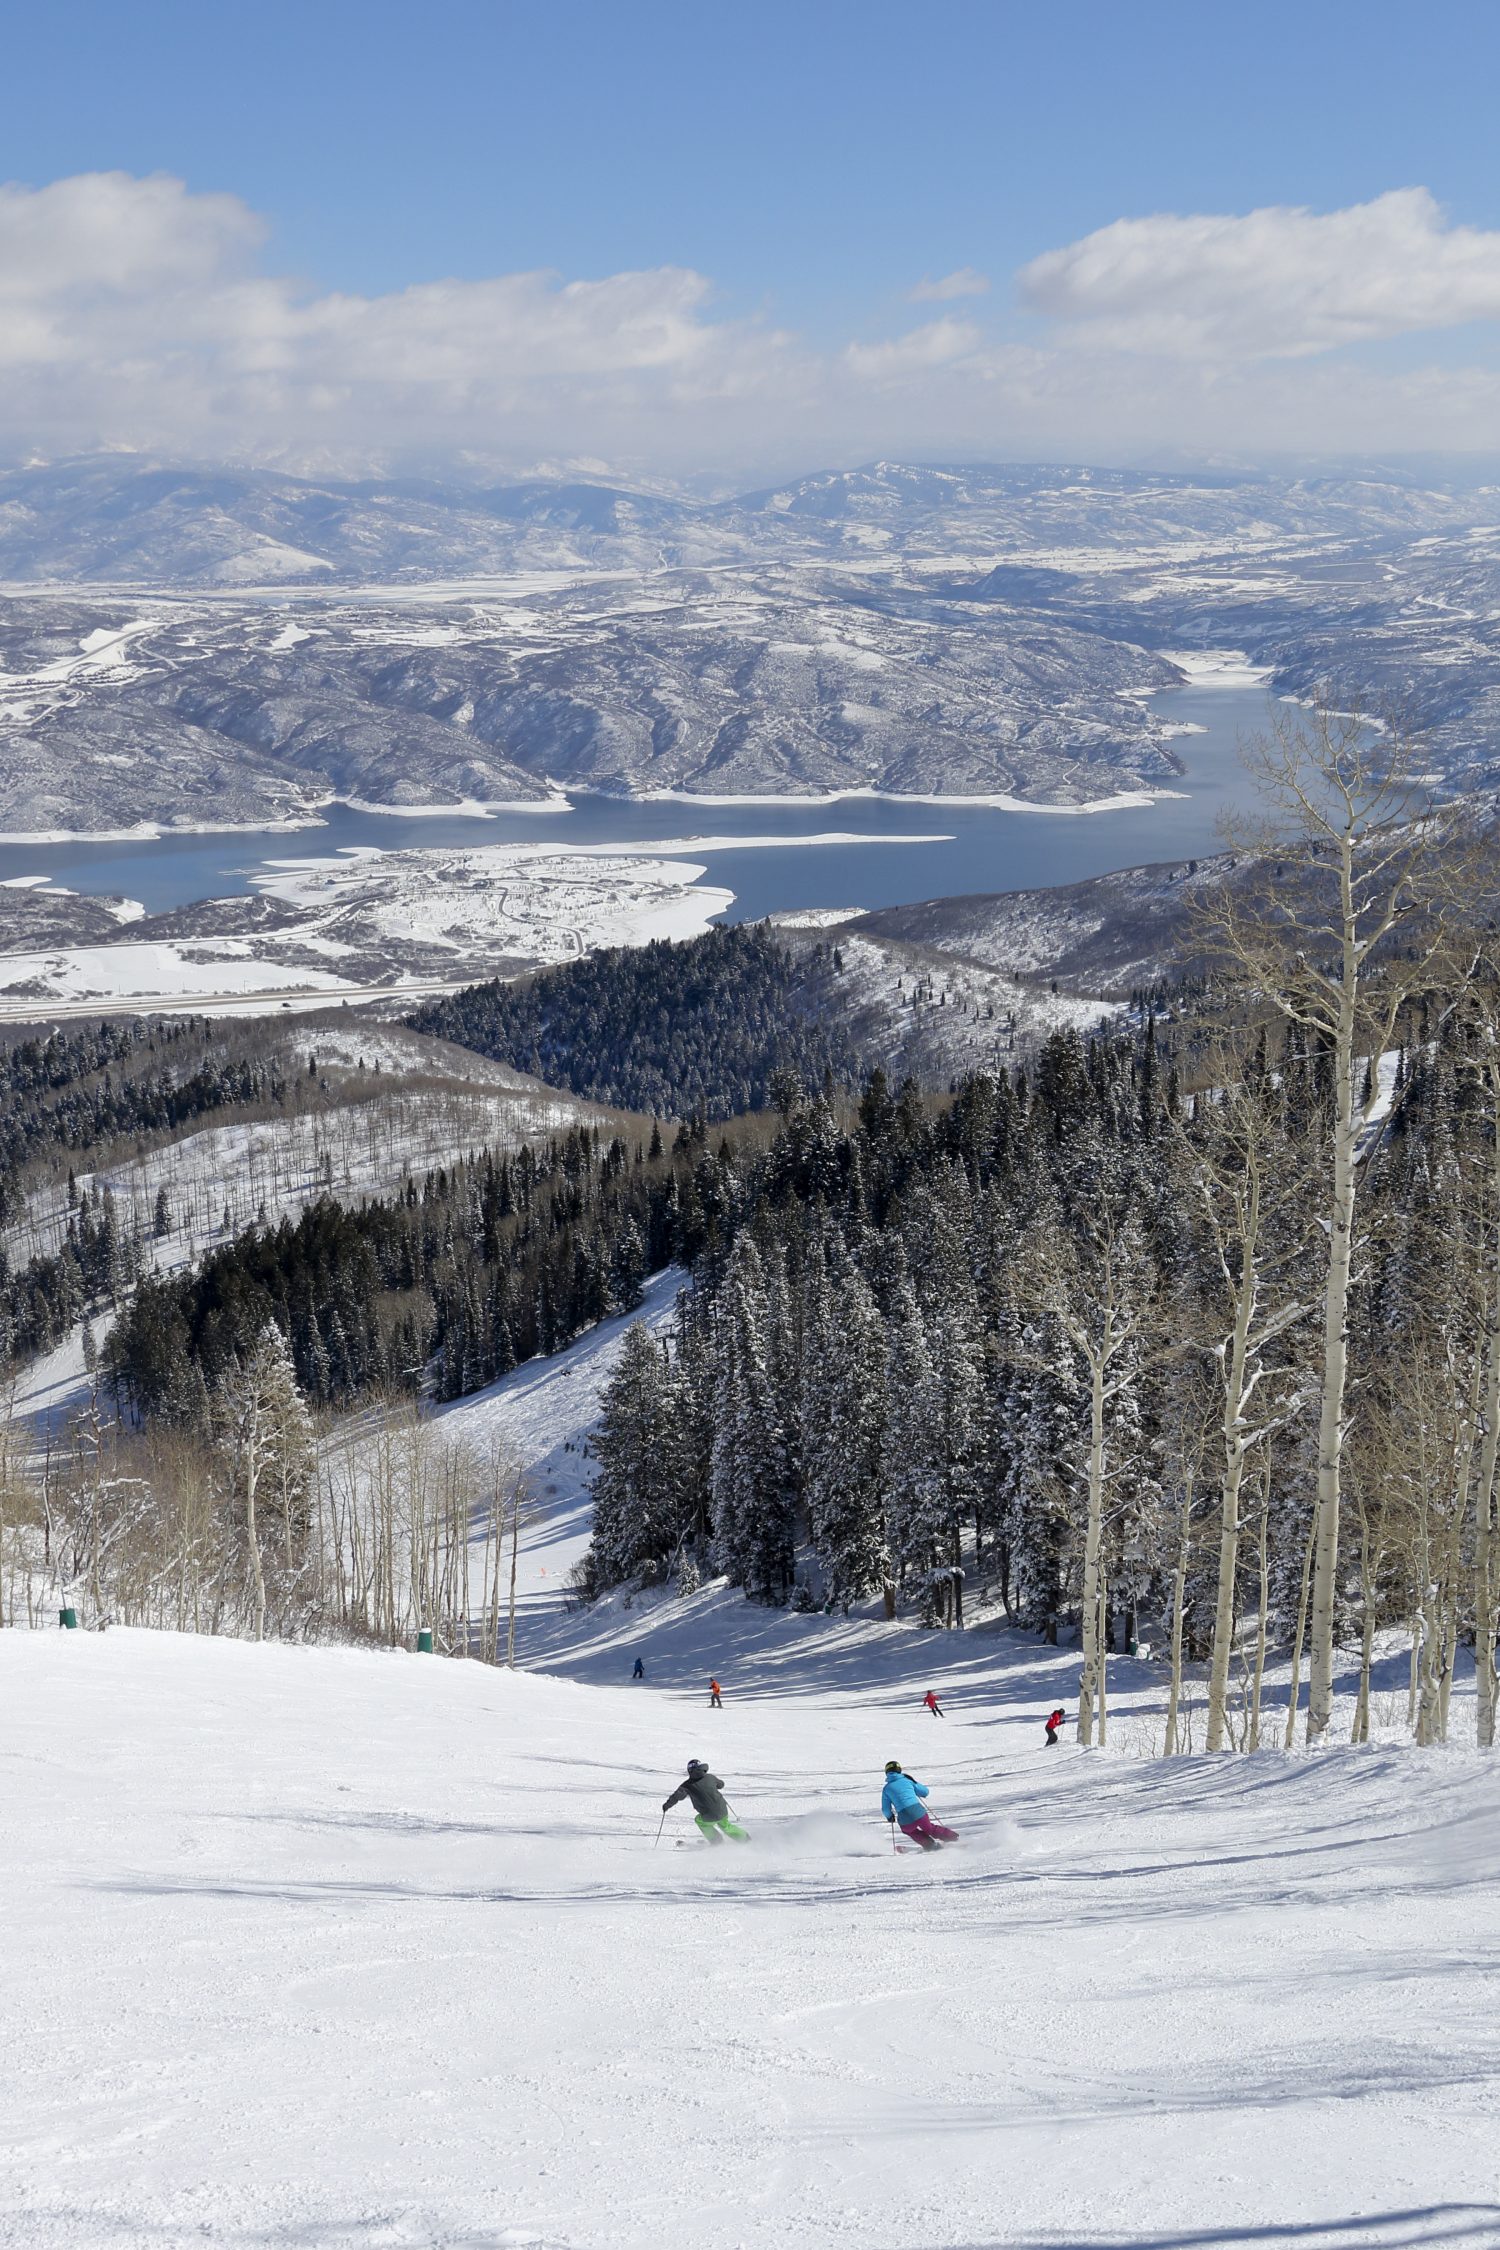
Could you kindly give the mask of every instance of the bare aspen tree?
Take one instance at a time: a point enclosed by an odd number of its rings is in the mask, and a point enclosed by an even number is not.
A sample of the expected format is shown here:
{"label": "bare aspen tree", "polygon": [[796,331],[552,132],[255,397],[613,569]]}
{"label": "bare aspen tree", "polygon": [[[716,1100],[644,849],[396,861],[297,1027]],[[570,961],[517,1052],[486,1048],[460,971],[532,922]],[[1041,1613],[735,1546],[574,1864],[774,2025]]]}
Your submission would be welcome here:
{"label": "bare aspen tree", "polygon": [[1294,1746],[1300,1698],[1302,1661],[1305,1646],[1314,1554],[1318,1527],[1316,1508],[1309,1512],[1307,1536],[1305,1540],[1290,1667],[1287,1710],[1283,1748],[1290,1751]]}
{"label": "bare aspen tree", "polygon": [[1246,1748],[1254,1752],[1260,1745],[1263,1690],[1267,1653],[1270,1598],[1269,1501],[1270,1471],[1268,1459],[1264,1462],[1258,1532],[1258,1592],[1257,1625],[1246,1741]]}
{"label": "bare aspen tree", "polygon": [[302,1506],[311,1468],[311,1427],[283,1337],[270,1323],[246,1362],[222,1387],[218,1399],[218,1420],[230,1459],[237,1495],[243,1506],[246,1553],[250,1575],[255,1639],[264,1639],[267,1606],[267,1589],[260,1514],[261,1499],[281,1500],[289,1528],[294,1507]]}
{"label": "bare aspen tree", "polygon": [[1255,836],[1252,861],[1221,889],[1215,904],[1223,945],[1255,1001],[1270,1007],[1306,1039],[1318,1042],[1331,1075],[1333,1099],[1321,1200],[1326,1231],[1316,1511],[1309,1632],[1308,1742],[1322,1738],[1332,1715],[1349,1312],[1360,1158],[1380,1097],[1378,1059],[1392,1046],[1402,1015],[1414,994],[1429,984],[1447,939],[1441,904],[1457,816],[1435,810],[1424,795],[1414,740],[1396,720],[1340,710],[1322,693],[1306,710],[1273,707],[1269,730],[1247,751],[1247,762],[1281,827]]}
{"label": "bare aspen tree", "polygon": [[1402,1512],[1417,1640],[1415,1737],[1426,1747],[1445,1740],[1452,1664],[1456,1647],[1463,1531],[1476,1452],[1479,1381],[1478,1362],[1461,1351],[1454,1336],[1434,1333],[1422,1349],[1410,1352],[1392,1372],[1386,1401],[1367,1415],[1368,1442],[1377,1453],[1385,1508]]}
{"label": "bare aspen tree", "polygon": [[1211,1072],[1221,1082],[1195,1102],[1192,1117],[1177,1129],[1182,1168],[1190,1184],[1204,1279],[1204,1311],[1214,1325],[1205,1340],[1214,1365],[1219,1402],[1220,1480],[1220,1550],[1208,1694],[1207,1749],[1215,1753],[1225,1745],[1229,1674],[1236,1633],[1242,1490],[1248,1461],[1298,1404],[1286,1371],[1274,1369],[1267,1355],[1308,1314],[1305,1177],[1282,1124],[1282,1093],[1270,1075],[1224,1053]]}
{"label": "bare aspen tree", "polygon": [[1469,1035],[1465,1069],[1482,1091],[1487,1130],[1473,1189],[1467,1200],[1476,1222],[1476,1255],[1470,1270],[1480,1329],[1482,1436],[1474,1497],[1473,1598],[1476,1686],[1476,1738],[1481,1749],[1495,1746],[1497,1705],[1496,1638],[1500,1623],[1500,1587],[1496,1567],[1496,1511],[1500,1473],[1500,964],[1486,947],[1464,960],[1463,1023]]}
{"label": "bare aspen tree", "polygon": [[1183,1651],[1187,1582],[1192,1553],[1194,1508],[1204,1479],[1205,1463],[1212,1437],[1215,1400],[1198,1386],[1184,1382],[1180,1396],[1178,1434],[1173,1463],[1181,1497],[1172,1585],[1172,1605],[1170,1631],[1170,1676],[1163,1755],[1174,1756],[1182,1746],[1180,1722],[1183,1679]]}
{"label": "bare aspen tree", "polygon": [[510,1565],[506,1660],[506,1667],[514,1670],[519,1537],[521,1516],[522,1481],[518,1475],[511,1479],[510,1502]]}
{"label": "bare aspen tree", "polygon": [[1082,1653],[1077,1740],[1092,1747],[1103,1698],[1107,1643],[1104,1537],[1108,1491],[1117,1471],[1110,1450],[1112,1412],[1161,1350],[1159,1280],[1136,1218],[1115,1213],[1103,1197],[1088,1226],[1039,1229],[1029,1251],[1028,1273],[1034,1301],[1050,1315],[1087,1388],[1089,1416],[1081,1611]]}

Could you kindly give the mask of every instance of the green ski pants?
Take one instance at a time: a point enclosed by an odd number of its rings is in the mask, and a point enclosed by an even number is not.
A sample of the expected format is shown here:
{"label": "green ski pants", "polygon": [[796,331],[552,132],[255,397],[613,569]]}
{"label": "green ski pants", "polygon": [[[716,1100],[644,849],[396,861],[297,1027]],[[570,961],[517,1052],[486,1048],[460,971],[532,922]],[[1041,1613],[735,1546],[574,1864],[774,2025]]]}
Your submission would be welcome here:
{"label": "green ski pants", "polygon": [[717,1821],[701,1815],[695,1815],[696,1825],[707,1841],[717,1845],[725,1835],[737,1841],[749,1841],[747,1833],[729,1816]]}

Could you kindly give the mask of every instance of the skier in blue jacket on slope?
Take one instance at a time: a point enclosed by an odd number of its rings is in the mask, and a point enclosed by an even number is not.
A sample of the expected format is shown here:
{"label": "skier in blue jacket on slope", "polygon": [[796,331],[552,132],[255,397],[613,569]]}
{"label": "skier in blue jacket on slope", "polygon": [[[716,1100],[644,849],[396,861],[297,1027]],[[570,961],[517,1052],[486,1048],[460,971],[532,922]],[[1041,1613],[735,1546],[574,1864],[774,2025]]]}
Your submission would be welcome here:
{"label": "skier in blue jacket on slope", "polygon": [[942,1843],[957,1840],[956,1832],[933,1822],[923,1803],[929,1793],[926,1785],[905,1774],[897,1761],[889,1761],[885,1769],[886,1778],[881,1801],[882,1811],[888,1822],[899,1824],[903,1834],[917,1842],[924,1851],[940,1848]]}

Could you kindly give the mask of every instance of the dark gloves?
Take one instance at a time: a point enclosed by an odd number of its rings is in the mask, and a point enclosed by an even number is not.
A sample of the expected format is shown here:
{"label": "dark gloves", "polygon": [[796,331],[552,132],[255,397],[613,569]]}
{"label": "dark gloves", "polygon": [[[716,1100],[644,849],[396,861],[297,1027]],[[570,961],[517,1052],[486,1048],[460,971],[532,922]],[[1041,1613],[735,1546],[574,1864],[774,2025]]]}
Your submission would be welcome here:
{"label": "dark gloves", "polygon": [[661,1808],[664,1813],[671,1808],[671,1799],[664,1801]]}

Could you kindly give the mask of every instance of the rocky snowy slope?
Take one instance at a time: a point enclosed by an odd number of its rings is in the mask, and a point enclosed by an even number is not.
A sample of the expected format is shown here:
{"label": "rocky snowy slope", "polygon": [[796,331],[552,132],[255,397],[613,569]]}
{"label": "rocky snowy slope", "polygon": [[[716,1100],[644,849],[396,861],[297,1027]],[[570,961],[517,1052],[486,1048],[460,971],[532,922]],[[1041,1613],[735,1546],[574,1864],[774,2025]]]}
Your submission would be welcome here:
{"label": "rocky snowy slope", "polygon": [[[1120,1012],[1120,1000],[1095,997],[1095,987],[1082,977],[1062,991],[1052,989],[1046,956],[1029,950],[1005,919],[942,914],[971,902],[943,901],[899,914],[784,913],[771,920],[803,962],[802,1006],[820,1022],[836,1028],[854,1053],[882,1066],[894,1084],[913,1076],[922,1086],[941,1089],[971,1073],[1007,1069],[1058,1028],[1089,1033]],[[1106,975],[1096,981],[1114,990],[1116,980]],[[937,934],[931,943],[921,933],[929,927]]]}
{"label": "rocky snowy slope", "polygon": [[158,597],[151,604],[34,594],[0,599],[0,832],[35,833],[308,821],[330,797],[386,809],[549,800],[560,786],[611,794],[812,795],[842,790],[1006,796],[1071,805],[1173,780],[1179,769],[1147,696],[1179,679],[1174,667],[1125,639],[983,603],[918,595],[897,601],[865,577],[747,566],[728,573],[688,573],[400,593],[381,600],[311,595],[280,603]]}
{"label": "rocky snowy slope", "polygon": [[[409,1656],[110,1632],[0,1634],[4,1782],[0,2226],[30,2250],[186,2250],[187,2244],[534,2245],[539,2250],[794,2250],[1207,2244],[1271,2250],[1487,2250],[1500,2236],[1493,2158],[1500,2051],[1486,1973],[1500,1945],[1500,1788],[1473,1755],[1385,1751],[1175,1763],[1040,1749],[1039,1713],[1070,1685],[1067,1656],[996,1637],[831,1626],[737,1606],[708,1643],[647,1642],[648,1682],[632,1689],[622,1642],[602,1684]],[[894,1855],[877,1810],[881,1767],[894,1754],[923,1776],[964,1843],[933,1860]],[[712,1759],[753,1842],[710,1852],[678,1811],[657,1849],[658,1804],[693,1752]],[[707,1651],[728,1689],[723,1712],[702,1708]],[[945,1689],[949,1718],[935,1725],[917,1705],[929,1680]]]}
{"label": "rocky snowy slope", "polygon": [[877,945],[925,949],[930,957],[972,974],[984,970],[1055,983],[1067,994],[1124,998],[1134,989],[1179,976],[1194,967],[1202,936],[1194,917],[1231,869],[1223,855],[1201,861],[1180,861],[1129,868],[1069,885],[930,901],[877,911],[849,922],[847,931]]}

